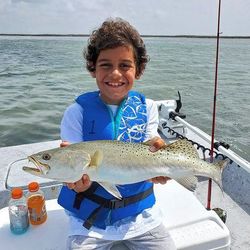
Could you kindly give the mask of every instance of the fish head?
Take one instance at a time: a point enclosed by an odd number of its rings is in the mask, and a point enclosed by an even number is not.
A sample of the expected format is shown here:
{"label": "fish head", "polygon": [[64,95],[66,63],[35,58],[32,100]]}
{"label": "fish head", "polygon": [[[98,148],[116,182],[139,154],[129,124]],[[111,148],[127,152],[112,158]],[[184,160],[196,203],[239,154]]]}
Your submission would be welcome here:
{"label": "fish head", "polygon": [[33,167],[28,166],[24,166],[23,170],[31,174],[45,178],[51,179],[63,182],[74,182],[80,179],[84,173],[84,169],[90,164],[91,159],[89,154],[81,150],[75,150],[69,146],[66,147],[53,149],[44,151],[28,156],[29,163],[33,164]]}

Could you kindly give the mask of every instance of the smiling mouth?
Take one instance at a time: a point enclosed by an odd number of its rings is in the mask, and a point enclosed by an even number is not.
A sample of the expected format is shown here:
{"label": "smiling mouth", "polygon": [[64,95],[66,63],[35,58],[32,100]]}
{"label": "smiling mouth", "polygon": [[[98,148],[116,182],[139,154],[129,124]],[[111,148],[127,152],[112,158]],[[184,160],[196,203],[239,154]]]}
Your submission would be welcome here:
{"label": "smiling mouth", "polygon": [[45,164],[40,162],[34,158],[30,156],[31,157],[28,157],[29,162],[33,163],[33,164],[36,168],[25,166],[24,165],[23,170],[28,172],[32,172],[36,174],[47,174],[50,169],[49,165]]}
{"label": "smiling mouth", "polygon": [[118,83],[114,82],[116,83],[110,82],[105,82],[106,85],[113,87],[119,87],[124,85],[125,83],[124,82]]}

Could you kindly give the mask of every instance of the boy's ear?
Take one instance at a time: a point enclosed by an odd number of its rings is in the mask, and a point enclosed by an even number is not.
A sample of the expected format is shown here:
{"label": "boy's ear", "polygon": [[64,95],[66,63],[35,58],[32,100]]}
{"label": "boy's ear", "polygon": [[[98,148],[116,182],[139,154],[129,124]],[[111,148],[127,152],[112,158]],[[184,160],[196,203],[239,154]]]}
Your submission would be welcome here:
{"label": "boy's ear", "polygon": [[140,73],[136,73],[135,78],[137,80],[139,80],[143,73],[143,71],[139,74]]}
{"label": "boy's ear", "polygon": [[96,71],[93,71],[91,72],[90,73],[93,78],[96,78]]}

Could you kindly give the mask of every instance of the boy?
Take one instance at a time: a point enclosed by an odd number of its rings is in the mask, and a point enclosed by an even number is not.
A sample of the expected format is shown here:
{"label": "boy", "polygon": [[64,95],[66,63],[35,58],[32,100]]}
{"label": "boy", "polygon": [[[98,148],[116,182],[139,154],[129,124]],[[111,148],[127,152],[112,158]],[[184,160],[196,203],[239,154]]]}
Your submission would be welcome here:
{"label": "boy", "polygon": [[[64,114],[61,125],[62,146],[78,142],[92,140],[119,140],[133,142],[141,142],[150,140],[151,151],[157,150],[165,143],[159,137],[157,132],[158,122],[158,114],[156,104],[151,100],[147,99],[140,93],[131,91],[135,80],[140,78],[148,61],[144,43],[139,34],[129,23],[121,19],[108,19],[96,30],[92,34],[89,39],[87,49],[84,54],[87,64],[87,69],[96,80],[99,91],[86,93],[78,97],[75,103],[68,107]],[[126,185],[122,185],[118,187],[124,202],[117,201],[98,184],[90,181],[87,175],[84,175],[81,180],[63,187],[59,196],[59,203],[69,211],[70,223],[70,234],[68,240],[68,249],[110,249],[116,241],[122,241],[130,249],[175,249],[174,244],[166,229],[161,223],[162,219],[158,208],[155,204],[155,199],[152,187],[154,183],[166,183],[167,177],[158,177],[148,181]]]}

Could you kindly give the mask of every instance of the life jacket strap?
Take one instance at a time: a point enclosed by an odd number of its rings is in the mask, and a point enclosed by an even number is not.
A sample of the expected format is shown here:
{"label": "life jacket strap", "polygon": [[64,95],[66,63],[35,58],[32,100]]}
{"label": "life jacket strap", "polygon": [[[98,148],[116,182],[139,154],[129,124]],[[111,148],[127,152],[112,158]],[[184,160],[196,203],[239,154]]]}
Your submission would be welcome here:
{"label": "life jacket strap", "polygon": [[93,194],[93,190],[95,191],[99,184],[95,183],[98,185],[91,186],[87,191],[80,193],[77,194],[75,199],[74,206],[75,208],[79,209],[80,207],[81,202],[86,198],[100,205],[100,206],[95,209],[84,222],[83,226],[89,230],[95,221],[99,212],[102,208],[107,208],[111,210],[125,207],[129,205],[137,202],[146,198],[153,193],[153,185],[148,189],[135,195],[123,198],[121,200],[117,199],[118,198],[109,200],[95,194]]}
{"label": "life jacket strap", "polygon": [[75,198],[74,202],[73,207],[77,209],[80,209],[81,203],[83,202],[84,198],[88,198],[89,200],[89,198],[96,190],[99,186],[100,185],[96,182],[93,182],[91,185],[86,191],[77,193],[75,196]]}
{"label": "life jacket strap", "polygon": [[85,221],[84,220],[83,227],[84,227],[89,230],[91,228],[95,221],[99,212],[99,211],[104,207],[100,206],[96,208]]}

